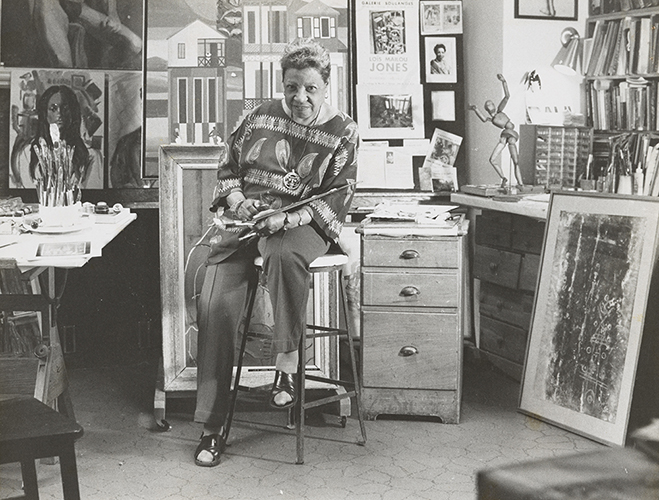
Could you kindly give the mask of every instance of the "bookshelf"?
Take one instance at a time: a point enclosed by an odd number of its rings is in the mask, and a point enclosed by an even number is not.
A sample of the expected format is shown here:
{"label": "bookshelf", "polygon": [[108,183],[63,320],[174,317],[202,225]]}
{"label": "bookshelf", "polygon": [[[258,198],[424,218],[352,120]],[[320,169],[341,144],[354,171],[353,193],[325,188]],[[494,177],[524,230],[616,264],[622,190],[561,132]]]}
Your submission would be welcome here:
{"label": "bookshelf", "polygon": [[659,195],[659,182],[655,182],[659,152],[659,113],[657,107],[657,99],[659,92],[659,0],[602,0],[590,2],[584,45],[583,67],[588,123],[594,129],[593,146],[592,179],[597,181],[597,189],[606,192],[622,192],[629,194]]}

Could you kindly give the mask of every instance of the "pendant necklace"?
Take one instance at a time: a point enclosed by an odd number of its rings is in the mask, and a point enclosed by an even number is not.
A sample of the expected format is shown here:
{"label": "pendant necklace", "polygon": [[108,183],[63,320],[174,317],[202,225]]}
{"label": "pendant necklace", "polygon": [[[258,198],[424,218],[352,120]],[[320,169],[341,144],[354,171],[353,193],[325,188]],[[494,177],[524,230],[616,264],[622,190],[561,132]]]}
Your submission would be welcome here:
{"label": "pendant necklace", "polygon": [[[284,175],[283,180],[283,185],[288,189],[294,191],[300,187],[302,180],[299,174],[296,170],[291,170]],[[322,105],[313,120],[312,120],[308,126],[309,128],[313,127],[316,123],[322,109]],[[308,137],[305,142],[304,147],[299,157],[300,161],[304,156],[309,141]]]}

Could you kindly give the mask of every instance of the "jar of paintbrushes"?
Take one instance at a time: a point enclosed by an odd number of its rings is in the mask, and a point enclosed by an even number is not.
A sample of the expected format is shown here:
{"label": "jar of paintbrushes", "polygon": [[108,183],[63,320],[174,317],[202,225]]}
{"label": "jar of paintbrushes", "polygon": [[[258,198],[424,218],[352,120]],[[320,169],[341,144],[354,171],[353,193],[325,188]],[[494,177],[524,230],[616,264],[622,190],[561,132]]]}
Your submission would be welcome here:
{"label": "jar of paintbrushes", "polygon": [[71,226],[79,222],[82,216],[81,205],[80,173],[74,168],[73,157],[75,148],[67,145],[64,140],[60,140],[59,129],[56,124],[51,124],[50,131],[53,147],[49,146],[44,138],[40,138],[38,144],[34,144],[33,148],[38,159],[38,163],[35,173],[35,181],[39,204],[39,217],[43,226]]}

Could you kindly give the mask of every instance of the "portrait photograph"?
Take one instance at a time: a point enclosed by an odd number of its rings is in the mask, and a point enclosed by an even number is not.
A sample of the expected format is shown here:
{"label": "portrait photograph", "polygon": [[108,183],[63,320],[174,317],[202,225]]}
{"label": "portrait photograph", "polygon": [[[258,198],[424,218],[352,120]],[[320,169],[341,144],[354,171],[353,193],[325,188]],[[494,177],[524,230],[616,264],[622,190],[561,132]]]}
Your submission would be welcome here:
{"label": "portrait photograph", "polygon": [[578,8],[577,0],[515,0],[515,18],[544,19],[567,20],[577,20]]}
{"label": "portrait photograph", "polygon": [[426,82],[431,83],[457,83],[457,62],[456,41],[455,37],[425,37],[425,68]]}

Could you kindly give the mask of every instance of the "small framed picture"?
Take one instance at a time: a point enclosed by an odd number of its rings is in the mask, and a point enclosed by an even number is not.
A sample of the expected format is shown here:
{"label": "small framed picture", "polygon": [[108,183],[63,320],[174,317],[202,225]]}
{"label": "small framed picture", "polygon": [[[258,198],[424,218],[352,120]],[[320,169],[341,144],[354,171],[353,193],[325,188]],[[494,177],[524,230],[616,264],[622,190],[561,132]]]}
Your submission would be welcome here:
{"label": "small framed picture", "polygon": [[578,0],[515,0],[515,18],[528,19],[563,20],[577,20],[578,16]]}
{"label": "small framed picture", "polygon": [[391,84],[393,85],[357,85],[357,98],[360,134],[364,139],[377,139],[422,138],[424,134],[423,101],[422,85]]}
{"label": "small framed picture", "polygon": [[421,33],[422,35],[443,34],[459,34],[463,32],[462,23],[462,1],[420,1]]}
{"label": "small framed picture", "polygon": [[456,41],[455,37],[425,37],[425,66],[426,82],[433,83],[457,83],[457,60]]}
{"label": "small framed picture", "polygon": [[431,91],[431,98],[432,110],[431,119],[434,121],[455,121],[455,91]]}

